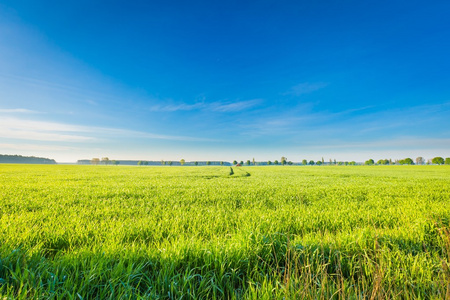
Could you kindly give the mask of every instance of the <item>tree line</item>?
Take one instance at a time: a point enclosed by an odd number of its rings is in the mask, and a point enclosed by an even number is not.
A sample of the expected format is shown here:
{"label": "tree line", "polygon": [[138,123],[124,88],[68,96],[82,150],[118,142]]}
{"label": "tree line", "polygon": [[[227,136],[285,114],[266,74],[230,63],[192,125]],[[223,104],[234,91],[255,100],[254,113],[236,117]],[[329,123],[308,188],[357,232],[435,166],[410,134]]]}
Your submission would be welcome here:
{"label": "tree line", "polygon": [[370,159],[364,162],[365,165],[415,165],[413,164],[419,165],[423,165],[427,164],[428,165],[432,164],[437,165],[450,165],[450,157],[444,159],[443,157],[435,157],[431,159],[426,160],[422,157],[417,157],[414,163],[413,159],[409,158],[408,158],[392,161],[392,159],[381,159],[376,162],[378,163],[375,163],[373,159]]}
{"label": "tree line", "polygon": [[257,162],[254,157],[252,160],[241,161],[235,160],[231,163],[223,161],[196,161],[186,162],[184,158],[179,161],[167,161],[163,160],[157,161],[135,160],[111,160],[107,157],[99,158],[93,158],[90,160],[79,160],[77,164],[110,165],[133,165],[144,166],[153,165],[168,166],[177,165],[181,166],[188,165],[186,166],[213,165],[228,166],[232,165],[236,166],[275,165],[311,165],[309,166],[315,165],[319,166],[324,165],[352,166],[360,164],[369,165],[423,165],[428,164],[441,165],[445,164],[450,166],[450,157],[444,159],[443,157],[435,157],[426,161],[423,157],[417,157],[415,160],[408,158],[398,160],[386,159],[381,159],[376,162],[372,159],[367,160],[363,163],[358,163],[354,161],[338,161],[330,159],[326,163],[323,158],[317,161],[304,159],[300,162],[296,163],[289,161],[286,157],[282,156],[280,160],[261,162]]}
{"label": "tree line", "polygon": [[56,161],[53,159],[30,156],[12,155],[0,155],[0,163],[22,164],[56,164]]}
{"label": "tree line", "polygon": [[188,162],[182,158],[180,161],[162,160],[158,161],[142,160],[111,160],[107,157],[102,158],[93,158],[89,160],[88,159],[78,160],[77,164],[107,165],[127,165],[150,166],[184,166],[182,165],[191,166],[214,165],[231,166],[231,163],[224,161],[194,161]]}

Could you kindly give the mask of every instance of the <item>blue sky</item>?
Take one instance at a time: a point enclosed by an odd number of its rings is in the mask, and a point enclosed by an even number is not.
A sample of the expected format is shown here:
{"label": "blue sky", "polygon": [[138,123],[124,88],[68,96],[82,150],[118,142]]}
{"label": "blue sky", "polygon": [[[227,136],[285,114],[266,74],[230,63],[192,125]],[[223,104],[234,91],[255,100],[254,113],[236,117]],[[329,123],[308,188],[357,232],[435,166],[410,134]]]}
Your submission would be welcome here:
{"label": "blue sky", "polygon": [[416,1],[184,1],[90,1],[0,1],[0,153],[42,156],[65,162],[86,158],[107,156],[111,159],[185,160],[274,160],[284,156],[293,161],[327,159],[363,161],[367,159],[450,156],[450,22],[448,18],[450,2],[441,0],[426,4]]}

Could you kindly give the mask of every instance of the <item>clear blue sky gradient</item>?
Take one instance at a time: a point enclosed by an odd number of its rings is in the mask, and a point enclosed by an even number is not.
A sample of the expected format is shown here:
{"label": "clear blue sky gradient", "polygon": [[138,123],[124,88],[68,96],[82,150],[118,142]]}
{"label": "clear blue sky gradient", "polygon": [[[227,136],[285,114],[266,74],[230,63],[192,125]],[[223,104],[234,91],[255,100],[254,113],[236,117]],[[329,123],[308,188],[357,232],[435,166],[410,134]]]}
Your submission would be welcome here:
{"label": "clear blue sky gradient", "polygon": [[293,161],[327,159],[363,161],[367,159],[450,156],[450,1],[376,1],[133,1],[24,1],[0,0],[0,153],[42,156],[64,161],[107,156],[112,159],[180,160],[274,160],[284,156]]}

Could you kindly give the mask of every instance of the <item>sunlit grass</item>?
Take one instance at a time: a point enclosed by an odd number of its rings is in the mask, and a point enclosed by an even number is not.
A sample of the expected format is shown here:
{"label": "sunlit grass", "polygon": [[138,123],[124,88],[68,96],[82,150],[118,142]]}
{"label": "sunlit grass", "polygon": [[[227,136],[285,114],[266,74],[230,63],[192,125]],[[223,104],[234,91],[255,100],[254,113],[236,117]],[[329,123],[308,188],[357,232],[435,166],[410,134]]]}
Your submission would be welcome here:
{"label": "sunlit grass", "polygon": [[278,298],[368,299],[401,298],[443,299],[450,296],[449,246],[450,192],[450,168],[446,166],[298,167],[243,167],[239,168],[221,167],[143,167],[0,165],[0,295],[7,298],[125,299],[231,298],[269,299]]}

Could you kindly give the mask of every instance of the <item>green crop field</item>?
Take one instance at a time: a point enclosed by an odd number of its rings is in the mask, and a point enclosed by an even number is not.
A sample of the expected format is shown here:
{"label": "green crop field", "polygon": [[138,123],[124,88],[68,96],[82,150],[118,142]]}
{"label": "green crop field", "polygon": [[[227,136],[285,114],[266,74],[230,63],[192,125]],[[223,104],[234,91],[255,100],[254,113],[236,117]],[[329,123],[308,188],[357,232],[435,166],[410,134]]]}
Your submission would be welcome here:
{"label": "green crop field", "polygon": [[0,299],[274,299],[450,299],[450,231],[450,166],[361,166],[343,167],[279,166],[231,168],[227,167],[163,167],[0,165]]}

